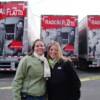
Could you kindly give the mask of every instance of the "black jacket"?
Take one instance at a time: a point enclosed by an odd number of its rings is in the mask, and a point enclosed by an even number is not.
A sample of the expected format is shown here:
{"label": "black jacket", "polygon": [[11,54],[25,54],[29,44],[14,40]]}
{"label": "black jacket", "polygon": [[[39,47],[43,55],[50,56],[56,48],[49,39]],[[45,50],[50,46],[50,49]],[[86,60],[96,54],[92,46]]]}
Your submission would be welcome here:
{"label": "black jacket", "polygon": [[57,62],[52,70],[51,68],[51,78],[49,78],[47,82],[47,86],[48,100],[79,100],[80,96],[80,91],[81,83],[78,76],[77,75],[73,67],[72,66],[71,62],[65,62],[62,60],[61,59],[58,63]]}

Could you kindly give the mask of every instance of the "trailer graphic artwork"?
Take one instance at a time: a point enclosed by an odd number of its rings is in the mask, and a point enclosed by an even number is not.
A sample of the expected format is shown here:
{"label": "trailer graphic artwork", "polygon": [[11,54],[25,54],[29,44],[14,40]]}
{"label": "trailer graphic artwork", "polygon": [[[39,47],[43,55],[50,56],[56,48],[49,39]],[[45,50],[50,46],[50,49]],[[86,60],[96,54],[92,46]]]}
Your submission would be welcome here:
{"label": "trailer graphic artwork", "polygon": [[88,22],[89,32],[88,36],[89,40],[88,43],[89,41],[88,46],[89,44],[89,50],[88,51],[90,56],[95,56],[93,57],[98,58],[99,57],[100,59],[100,16],[88,16]]}
{"label": "trailer graphic artwork", "polygon": [[[85,63],[86,65],[84,66],[91,67],[100,67],[100,15],[90,15],[86,16],[81,22],[80,20],[79,27],[79,54],[80,60],[79,58],[81,66],[83,65],[83,68]],[[84,65],[83,63],[84,61]]]}
{"label": "trailer graphic artwork", "polygon": [[19,61],[23,55],[25,55],[28,51],[28,42],[27,25],[27,2],[21,1],[14,1],[12,2],[0,2],[0,71],[3,70],[16,70],[17,66],[19,62]]}
{"label": "trailer graphic artwork", "polygon": [[22,53],[23,40],[24,24],[24,20],[26,16],[26,3],[24,2],[1,2],[0,5],[0,53],[1,57],[3,55],[7,56],[10,55],[16,55],[17,57],[18,53],[20,56]]}
{"label": "trailer graphic artwork", "polygon": [[69,56],[74,55],[75,49],[75,37],[77,25],[77,16],[73,16],[63,15],[64,16],[56,15],[44,15],[42,16],[41,17],[41,37],[45,43],[46,45],[46,46],[53,41],[58,41],[60,44],[63,51],[63,54]]}

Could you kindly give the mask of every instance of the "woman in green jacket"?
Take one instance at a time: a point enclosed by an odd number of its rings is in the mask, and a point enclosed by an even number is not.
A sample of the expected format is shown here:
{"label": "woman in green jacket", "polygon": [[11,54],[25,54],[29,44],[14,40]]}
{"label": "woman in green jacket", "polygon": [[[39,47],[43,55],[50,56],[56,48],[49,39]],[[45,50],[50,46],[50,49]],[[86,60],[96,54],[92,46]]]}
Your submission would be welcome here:
{"label": "woman in green jacket", "polygon": [[21,59],[21,60],[17,69],[15,77],[13,81],[13,91],[14,99],[12,100],[45,100],[45,95],[44,97],[46,90],[45,84],[46,82],[46,78],[49,77],[50,77],[50,70],[47,60],[44,56],[45,48],[45,46],[42,40],[38,39],[34,42],[34,43],[32,47],[32,52],[28,55],[27,55]]}

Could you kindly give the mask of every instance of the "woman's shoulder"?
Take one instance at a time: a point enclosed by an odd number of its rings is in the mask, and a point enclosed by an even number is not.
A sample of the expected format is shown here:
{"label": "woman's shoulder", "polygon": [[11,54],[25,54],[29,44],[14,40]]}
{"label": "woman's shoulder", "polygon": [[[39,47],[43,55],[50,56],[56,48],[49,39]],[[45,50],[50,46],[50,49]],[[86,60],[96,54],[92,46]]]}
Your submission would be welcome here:
{"label": "woman's shoulder", "polygon": [[28,59],[29,57],[29,55],[26,55],[22,57],[22,60]]}
{"label": "woman's shoulder", "polygon": [[62,57],[59,61],[60,62],[61,62],[65,64],[71,64],[72,63],[72,59],[71,61],[69,57],[67,60],[67,57],[63,59]]}
{"label": "woman's shoulder", "polygon": [[68,60],[66,61],[62,59],[61,58],[62,65],[66,68],[70,68],[68,69],[73,68],[73,62]]}
{"label": "woman's shoulder", "polygon": [[62,65],[63,66],[71,66],[72,65],[72,61],[67,60],[66,62],[64,59],[59,59],[58,63]]}
{"label": "woman's shoulder", "polygon": [[25,61],[29,60],[31,57],[32,56],[26,55],[25,56],[21,58],[22,63],[24,61]]}

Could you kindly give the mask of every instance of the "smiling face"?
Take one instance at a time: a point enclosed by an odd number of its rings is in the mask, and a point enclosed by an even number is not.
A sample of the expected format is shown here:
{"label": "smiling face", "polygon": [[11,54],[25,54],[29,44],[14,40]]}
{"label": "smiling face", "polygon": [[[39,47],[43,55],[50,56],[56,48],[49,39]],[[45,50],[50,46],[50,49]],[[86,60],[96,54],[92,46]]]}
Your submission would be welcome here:
{"label": "smiling face", "polygon": [[55,41],[49,45],[48,48],[48,54],[47,52],[48,56],[47,54],[48,58],[53,59],[57,59],[57,60],[61,59],[62,55],[62,51],[59,43]]}
{"label": "smiling face", "polygon": [[39,56],[40,54],[40,56],[44,54],[45,50],[45,46],[43,42],[41,41],[37,41],[35,44],[34,48],[34,52],[36,52]]}
{"label": "smiling face", "polygon": [[57,59],[58,55],[58,50],[57,46],[53,45],[52,45],[49,50],[49,57],[52,59]]}

